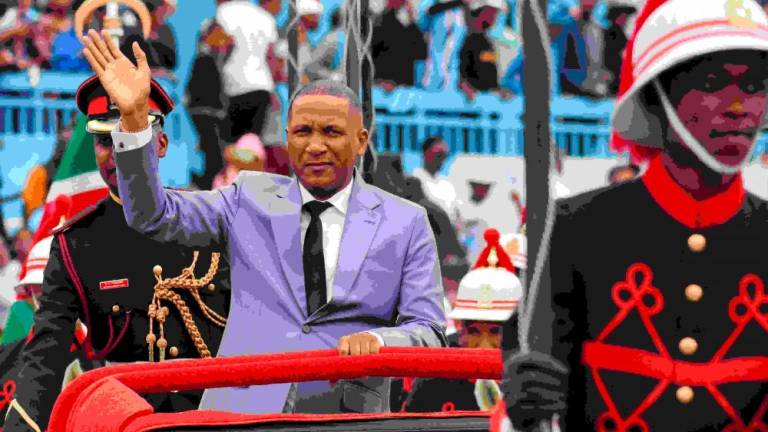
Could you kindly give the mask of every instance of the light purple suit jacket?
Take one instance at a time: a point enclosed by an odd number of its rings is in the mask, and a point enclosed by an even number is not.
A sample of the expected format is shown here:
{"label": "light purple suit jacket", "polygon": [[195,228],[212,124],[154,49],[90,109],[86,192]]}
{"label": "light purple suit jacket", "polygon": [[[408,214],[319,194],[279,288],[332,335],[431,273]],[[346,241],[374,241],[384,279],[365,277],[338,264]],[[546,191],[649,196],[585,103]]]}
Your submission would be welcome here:
{"label": "light purple suit jacket", "polygon": [[[423,208],[367,184],[359,177],[355,179],[346,217],[334,282],[332,301],[307,317],[300,235],[301,197],[297,181],[292,178],[263,173],[242,173],[232,186],[213,191],[188,192],[164,190],[158,174],[158,162],[154,143],[139,149],[115,153],[120,194],[128,225],[158,240],[193,247],[215,244],[226,245],[231,265],[232,298],[227,325],[218,353],[223,356],[335,348],[340,337],[362,331],[373,331],[382,337],[386,346],[445,346],[443,294],[435,241]],[[253,413],[281,412],[289,387],[288,383],[276,385],[210,389],[204,395],[201,408]],[[388,381],[385,389],[368,388],[369,394],[355,396],[365,402],[378,395],[382,400],[388,397]]]}

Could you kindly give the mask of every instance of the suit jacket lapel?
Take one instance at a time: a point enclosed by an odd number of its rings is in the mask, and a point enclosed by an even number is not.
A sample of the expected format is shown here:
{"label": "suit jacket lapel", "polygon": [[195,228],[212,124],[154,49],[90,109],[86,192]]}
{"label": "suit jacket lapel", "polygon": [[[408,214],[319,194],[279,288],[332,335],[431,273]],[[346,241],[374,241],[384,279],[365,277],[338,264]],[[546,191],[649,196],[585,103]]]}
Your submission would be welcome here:
{"label": "suit jacket lapel", "polygon": [[[371,191],[371,187],[358,175],[351,194],[340,246],[338,261],[334,279],[333,300],[345,298],[357,277],[371,244],[380,222],[381,216],[377,208],[380,204],[380,199]],[[312,317],[316,319],[326,315],[334,310],[333,302],[320,308]]]}
{"label": "suit jacket lapel", "polygon": [[279,189],[276,193],[276,198],[271,206],[271,226],[280,263],[290,287],[291,294],[303,316],[306,316],[306,296],[304,288],[304,275],[301,251],[300,225],[301,209],[301,197],[298,184],[295,180],[293,182]]}

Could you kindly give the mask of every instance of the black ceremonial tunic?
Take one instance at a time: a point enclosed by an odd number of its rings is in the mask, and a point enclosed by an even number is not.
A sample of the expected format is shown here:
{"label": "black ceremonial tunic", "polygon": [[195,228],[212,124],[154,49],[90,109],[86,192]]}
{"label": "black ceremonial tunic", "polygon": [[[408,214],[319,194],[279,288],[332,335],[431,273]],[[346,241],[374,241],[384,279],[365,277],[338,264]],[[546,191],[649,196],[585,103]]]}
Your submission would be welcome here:
{"label": "black ceremonial tunic", "polygon": [[[156,280],[153,270],[156,265],[162,266],[162,278],[174,278],[193,263],[193,250],[173,244],[161,244],[141,235],[126,224],[121,206],[113,199],[106,199],[82,213],[56,232],[46,270],[39,311],[35,315],[34,335],[23,351],[23,366],[17,380],[15,398],[21,408],[44,430],[61,387],[63,375],[71,356],[67,354],[72,343],[76,320],[80,319],[88,328],[88,334],[97,357],[103,356],[108,362],[133,362],[149,360],[147,337],[149,329],[148,309],[153,297]],[[171,314],[163,325],[167,342],[166,359],[201,357],[184,325],[180,313],[171,302],[163,302]],[[230,297],[229,267],[223,255],[211,286],[199,291],[203,302],[220,315],[227,316]],[[184,290],[173,290],[179,293],[189,309],[204,341],[212,355],[216,354],[224,330],[206,319],[192,296]],[[196,409],[202,392],[172,393],[168,396],[149,395],[148,399],[159,411]],[[6,432],[31,430],[18,411],[12,408],[5,424]],[[195,278],[202,278],[209,269],[213,250],[201,250],[194,272]],[[72,265],[83,287],[82,297],[66,266],[66,254],[61,245],[62,240],[66,242]],[[159,350],[154,347],[154,362],[159,360]],[[159,339],[158,324],[155,320],[154,332]]]}
{"label": "black ceremonial tunic", "polygon": [[[548,271],[550,296],[542,292],[532,324],[532,348],[551,339],[551,354],[569,366],[568,412],[561,424],[569,431],[766,431],[768,363],[768,298],[764,284],[768,275],[768,203],[744,191],[740,177],[734,180],[726,192],[701,202],[693,199],[673,181],[659,159],[654,159],[642,179],[571,198],[560,203],[553,233]],[[505,329],[505,346],[515,337]]]}

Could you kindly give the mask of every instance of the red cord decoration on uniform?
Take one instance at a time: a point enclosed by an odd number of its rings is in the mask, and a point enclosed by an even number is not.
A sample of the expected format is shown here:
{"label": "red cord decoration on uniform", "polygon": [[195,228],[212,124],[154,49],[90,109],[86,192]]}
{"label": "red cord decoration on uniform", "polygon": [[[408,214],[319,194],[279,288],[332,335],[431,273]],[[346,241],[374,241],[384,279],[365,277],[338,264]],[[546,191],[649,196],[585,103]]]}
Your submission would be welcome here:
{"label": "red cord decoration on uniform", "polygon": [[[650,431],[648,424],[641,417],[661,396],[670,384],[704,387],[733,421],[723,432],[768,432],[768,427],[763,420],[768,409],[768,395],[764,400],[751,422],[747,425],[717,386],[729,382],[768,381],[768,357],[746,357],[722,360],[749,323],[754,320],[768,333],[768,312],[760,312],[768,303],[763,282],[757,275],[748,274],[740,280],[739,293],[729,304],[729,317],[736,325],[734,330],[709,362],[697,363],[674,360],[665,347],[652,320],[653,316],[661,312],[664,307],[664,298],[659,289],[652,285],[653,275],[650,267],[642,263],[635,263],[626,272],[626,280],[618,282],[612,288],[612,299],[620,310],[595,340],[584,344],[583,363],[589,367],[600,395],[607,407],[607,411],[598,418],[596,428],[598,432]],[[626,418],[622,418],[600,374],[600,370],[613,370],[658,379],[658,383],[635,410]],[[605,340],[635,308],[658,353],[653,353],[637,349],[606,344]],[[754,290],[754,295],[750,295],[750,288]]]}
{"label": "red cord decoration on uniform", "polygon": [[2,390],[0,390],[0,412],[4,411],[10,404],[12,400],[16,390],[16,385],[15,380],[11,379],[6,381],[3,385]]}

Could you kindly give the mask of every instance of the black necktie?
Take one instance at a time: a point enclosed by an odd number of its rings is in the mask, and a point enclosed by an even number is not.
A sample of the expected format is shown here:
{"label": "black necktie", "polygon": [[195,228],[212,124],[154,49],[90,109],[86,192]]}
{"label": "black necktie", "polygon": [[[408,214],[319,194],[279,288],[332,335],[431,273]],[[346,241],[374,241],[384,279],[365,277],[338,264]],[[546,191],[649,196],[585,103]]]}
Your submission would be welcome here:
{"label": "black necktie", "polygon": [[303,251],[303,263],[308,314],[310,315],[326,303],[326,276],[323,249],[323,231],[320,216],[324,211],[332,206],[329,202],[312,201],[303,205],[303,209],[309,213],[311,218],[305,235]]}

